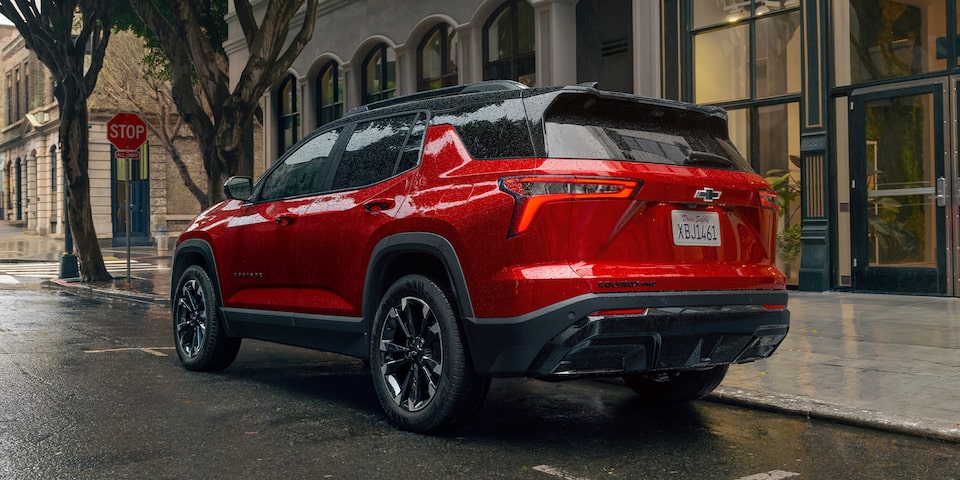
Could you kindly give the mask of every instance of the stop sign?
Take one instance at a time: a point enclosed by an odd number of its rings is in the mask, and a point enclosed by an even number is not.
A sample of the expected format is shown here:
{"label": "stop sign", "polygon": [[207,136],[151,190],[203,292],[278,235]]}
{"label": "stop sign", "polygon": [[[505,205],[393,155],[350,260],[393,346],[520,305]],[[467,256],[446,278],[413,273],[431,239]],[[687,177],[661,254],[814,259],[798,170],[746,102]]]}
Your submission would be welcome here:
{"label": "stop sign", "polygon": [[145,123],[137,114],[128,112],[122,112],[117,114],[107,122],[107,138],[110,142],[118,150],[136,150],[146,141],[147,135],[147,129]]}

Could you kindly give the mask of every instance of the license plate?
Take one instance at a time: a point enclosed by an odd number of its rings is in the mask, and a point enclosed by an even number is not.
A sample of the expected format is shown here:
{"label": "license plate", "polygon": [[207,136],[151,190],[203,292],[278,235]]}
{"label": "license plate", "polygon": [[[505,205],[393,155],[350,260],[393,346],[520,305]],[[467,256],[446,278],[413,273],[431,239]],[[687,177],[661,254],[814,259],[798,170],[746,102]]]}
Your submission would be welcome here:
{"label": "license plate", "polygon": [[680,210],[673,210],[672,217],[673,243],[678,246],[721,246],[719,213],[711,212]]}

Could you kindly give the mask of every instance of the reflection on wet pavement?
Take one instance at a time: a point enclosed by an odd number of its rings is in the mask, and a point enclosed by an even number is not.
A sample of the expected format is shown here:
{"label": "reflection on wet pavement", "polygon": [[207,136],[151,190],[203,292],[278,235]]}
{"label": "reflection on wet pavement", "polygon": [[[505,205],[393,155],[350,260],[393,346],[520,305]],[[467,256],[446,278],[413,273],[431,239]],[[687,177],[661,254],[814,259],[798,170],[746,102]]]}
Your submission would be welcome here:
{"label": "reflection on wet pavement", "polygon": [[722,386],[758,391],[769,391],[813,398],[824,402],[851,407],[933,419],[954,418],[960,403],[960,299],[840,293],[791,293],[791,330],[778,352],[768,359],[731,368]]}

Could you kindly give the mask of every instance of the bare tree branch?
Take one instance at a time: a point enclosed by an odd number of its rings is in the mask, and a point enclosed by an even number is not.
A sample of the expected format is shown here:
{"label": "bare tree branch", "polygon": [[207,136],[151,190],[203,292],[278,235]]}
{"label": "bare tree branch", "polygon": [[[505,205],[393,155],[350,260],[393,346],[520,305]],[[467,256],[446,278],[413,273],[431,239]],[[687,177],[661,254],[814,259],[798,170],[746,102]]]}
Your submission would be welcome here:
{"label": "bare tree branch", "polygon": [[[207,180],[207,196],[211,203],[224,198],[220,187],[227,176],[238,173],[241,165],[252,165],[252,140],[248,134],[259,111],[259,102],[264,93],[292,64],[312,35],[319,0],[269,0],[258,4],[263,16],[258,26],[250,0],[233,0],[237,16],[249,50],[249,58],[232,89],[228,61],[220,38],[214,39],[199,20],[212,11],[211,3],[192,0],[168,0],[172,19],[165,18],[155,3],[160,0],[128,0],[155,37],[169,60],[172,77],[172,97],[184,119],[200,143]],[[304,12],[302,24],[293,39],[288,36],[293,20],[302,8]],[[199,84],[202,96],[194,89],[195,83]]]}

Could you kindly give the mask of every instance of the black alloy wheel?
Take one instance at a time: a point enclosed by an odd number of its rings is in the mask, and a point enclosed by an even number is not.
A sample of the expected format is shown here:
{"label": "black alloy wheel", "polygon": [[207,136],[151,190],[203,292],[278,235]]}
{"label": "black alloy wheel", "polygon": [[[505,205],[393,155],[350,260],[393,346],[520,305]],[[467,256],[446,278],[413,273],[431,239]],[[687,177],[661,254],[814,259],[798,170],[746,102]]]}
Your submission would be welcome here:
{"label": "black alloy wheel", "polygon": [[200,371],[214,371],[221,370],[229,366],[235,358],[239,350],[241,339],[228,337],[224,331],[218,315],[218,300],[211,281],[205,270],[195,265],[187,268],[181,276],[177,284],[173,307],[173,318],[174,342],[179,359],[186,369]]}
{"label": "black alloy wheel", "polygon": [[408,275],[395,282],[385,294],[378,310],[373,330],[371,349],[371,369],[378,397],[390,421],[402,429],[419,432],[429,432],[453,428],[467,421],[479,408],[489,386],[489,379],[479,377],[472,369],[461,335],[456,315],[447,295],[437,283],[426,277],[418,275]]}

